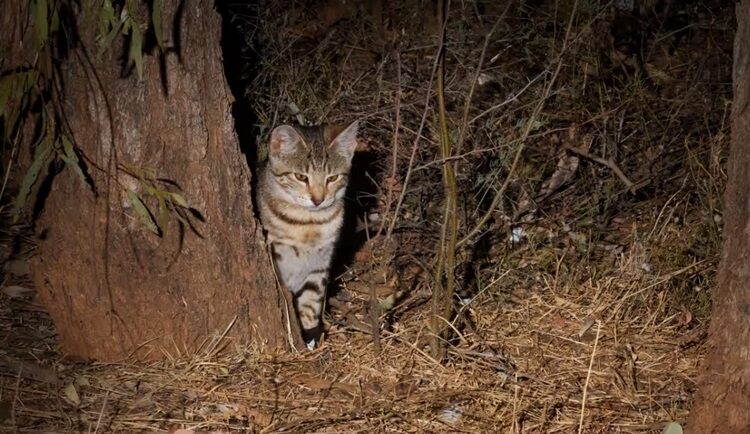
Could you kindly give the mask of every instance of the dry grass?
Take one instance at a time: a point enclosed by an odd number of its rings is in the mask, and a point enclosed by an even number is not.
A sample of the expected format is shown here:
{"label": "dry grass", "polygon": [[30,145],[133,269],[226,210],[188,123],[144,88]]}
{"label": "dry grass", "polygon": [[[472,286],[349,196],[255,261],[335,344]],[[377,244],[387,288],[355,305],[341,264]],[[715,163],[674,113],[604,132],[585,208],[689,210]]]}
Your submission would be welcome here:
{"label": "dry grass", "polygon": [[[589,1],[542,1],[536,6],[490,2],[452,2],[447,26],[446,95],[458,174],[461,237],[490,209],[490,219],[459,249],[459,300],[450,325],[454,331],[446,359],[439,363],[429,354],[431,273],[440,233],[442,193],[433,75],[439,28],[425,2],[386,2],[382,35],[371,11],[363,7],[343,8],[338,1],[316,4],[290,1],[267,4],[262,13],[238,7],[236,21],[251,41],[254,82],[247,94],[261,122],[260,140],[274,124],[297,119],[311,122],[362,119],[370,156],[358,165],[357,194],[351,197],[365,242],[342,275],[342,289],[331,301],[327,339],[316,352],[282,355],[231,344],[226,354],[197,354],[153,364],[75,364],[56,352],[53,327],[33,301],[0,298],[0,319],[9,326],[0,339],[0,418],[7,432],[112,432],[163,431],[172,427],[254,432],[563,432],[568,433],[659,432],[667,421],[685,421],[703,353],[712,286],[720,246],[731,54],[731,10],[711,2],[684,2],[689,34],[676,42],[673,24],[651,8],[642,15],[645,45],[635,45],[643,63],[613,30],[627,27],[611,6]],[[489,204],[508,179],[496,208]],[[21,278],[7,273],[6,287]]]}

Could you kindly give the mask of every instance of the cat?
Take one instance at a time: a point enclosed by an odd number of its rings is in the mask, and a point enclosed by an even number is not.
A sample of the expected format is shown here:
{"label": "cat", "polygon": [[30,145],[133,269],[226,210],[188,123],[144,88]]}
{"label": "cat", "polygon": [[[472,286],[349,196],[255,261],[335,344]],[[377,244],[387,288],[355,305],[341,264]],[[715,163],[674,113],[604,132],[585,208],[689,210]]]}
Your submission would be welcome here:
{"label": "cat", "polygon": [[261,222],[265,230],[279,279],[293,295],[294,305],[302,330],[302,336],[308,348],[313,350],[323,333],[321,318],[334,248],[340,235],[344,217],[344,198],[354,153],[357,146],[358,121],[344,128],[328,125],[309,127],[282,125],[272,130],[268,148],[268,159],[259,170],[257,202],[259,206]]}

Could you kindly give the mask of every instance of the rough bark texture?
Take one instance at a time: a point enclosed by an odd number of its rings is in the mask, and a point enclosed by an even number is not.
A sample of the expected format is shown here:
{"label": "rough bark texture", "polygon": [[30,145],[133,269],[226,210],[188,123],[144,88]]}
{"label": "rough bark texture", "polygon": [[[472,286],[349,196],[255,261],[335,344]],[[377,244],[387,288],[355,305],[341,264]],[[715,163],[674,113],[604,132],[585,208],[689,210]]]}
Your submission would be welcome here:
{"label": "rough bark texture", "polygon": [[738,27],[735,39],[734,60],[734,100],[732,112],[732,131],[728,169],[728,183],[724,199],[724,244],[717,285],[714,290],[712,319],[708,338],[709,348],[704,372],[688,426],[689,433],[699,434],[750,433],[750,158],[750,35],[750,0],[743,0],[736,5]]}
{"label": "rough bark texture", "polygon": [[[91,161],[88,166],[97,191],[84,186],[72,170],[63,170],[53,181],[36,226],[43,239],[33,266],[33,276],[42,300],[51,313],[59,333],[62,348],[69,354],[105,361],[117,360],[131,355],[145,359],[184,354],[213,347],[210,340],[233,324],[224,342],[252,339],[256,345],[283,346],[287,341],[284,300],[276,288],[273,273],[253,213],[250,192],[250,174],[237,142],[230,113],[231,95],[226,84],[220,50],[221,20],[211,0],[163,1],[164,29],[171,29],[166,67],[160,71],[156,54],[145,57],[144,80],[139,82],[134,72],[122,79],[121,47],[116,43],[99,59],[94,38],[95,21],[81,12],[76,18],[80,42],[62,68],[65,110],[76,144]],[[124,188],[141,191],[138,181],[115,169],[122,165],[155,169],[158,176],[176,182],[189,202],[206,220],[193,223],[200,236],[186,227],[182,241],[177,221],[172,219],[162,239],[146,230],[128,203]]]}

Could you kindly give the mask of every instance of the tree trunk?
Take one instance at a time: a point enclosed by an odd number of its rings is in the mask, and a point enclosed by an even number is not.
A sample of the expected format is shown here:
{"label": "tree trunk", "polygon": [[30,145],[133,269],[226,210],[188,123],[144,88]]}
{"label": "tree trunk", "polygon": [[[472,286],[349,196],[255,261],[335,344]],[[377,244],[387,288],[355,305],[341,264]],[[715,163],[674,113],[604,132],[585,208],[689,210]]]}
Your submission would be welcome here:
{"label": "tree trunk", "polygon": [[[96,18],[79,11],[75,18],[79,41],[61,68],[62,98],[70,131],[87,164],[95,189],[86,186],[72,170],[62,170],[51,184],[35,226],[42,237],[32,269],[35,284],[56,325],[64,352],[89,359],[112,361],[133,355],[142,360],[213,350],[227,343],[252,340],[256,346],[280,347],[289,342],[284,298],[277,289],[273,273],[252,208],[249,170],[239,148],[230,113],[232,98],[225,79],[220,46],[221,20],[211,0],[163,0],[164,29],[171,29],[165,63],[160,67],[156,49],[144,57],[143,81],[139,81],[135,71],[122,78],[122,48],[116,41],[103,56],[97,56],[95,38]],[[173,182],[172,191],[180,191],[197,213],[190,219],[192,226],[178,221],[173,212],[161,238],[147,230],[127,195],[127,188],[147,198],[142,182],[124,172],[155,169],[155,176]],[[156,215],[157,203],[153,198],[145,203]],[[225,340],[218,344],[212,340],[227,331]]]}
{"label": "tree trunk", "polygon": [[689,432],[699,434],[750,433],[750,157],[750,39],[750,0],[743,0],[736,5],[736,14],[738,27],[735,39],[733,80],[734,84],[734,100],[732,110],[732,129],[728,173],[728,182],[724,200],[724,244],[717,285],[713,294],[713,310],[708,341],[709,346],[703,374],[688,426]]}

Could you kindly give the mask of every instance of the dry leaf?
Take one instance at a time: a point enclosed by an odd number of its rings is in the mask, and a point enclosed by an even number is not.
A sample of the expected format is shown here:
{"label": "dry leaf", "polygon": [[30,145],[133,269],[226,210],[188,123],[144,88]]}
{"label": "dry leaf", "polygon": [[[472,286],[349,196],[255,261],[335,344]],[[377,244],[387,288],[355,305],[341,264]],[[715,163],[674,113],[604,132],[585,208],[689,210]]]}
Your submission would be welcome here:
{"label": "dry leaf", "polygon": [[578,168],[580,160],[578,156],[565,153],[558,161],[556,169],[552,176],[543,184],[542,189],[536,199],[538,201],[543,200],[557,190],[563,185],[571,180],[575,174]]}
{"label": "dry leaf", "polygon": [[80,397],[76,388],[73,383],[69,383],[65,388],[63,392],[68,401],[69,401],[77,406],[80,405]]}
{"label": "dry leaf", "polygon": [[669,422],[665,427],[662,432],[662,434],[683,434],[683,430],[680,424],[676,422]]}
{"label": "dry leaf", "polygon": [[11,260],[6,263],[4,268],[6,272],[18,276],[24,276],[30,274],[30,268],[28,262],[24,260]]}
{"label": "dry leaf", "polygon": [[27,288],[19,286],[14,285],[12,286],[3,287],[2,292],[8,296],[9,298],[14,299],[32,297],[35,293],[34,289]]}

